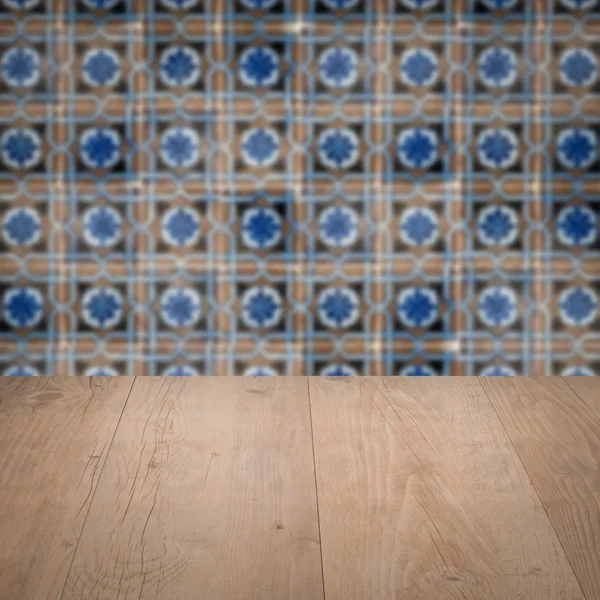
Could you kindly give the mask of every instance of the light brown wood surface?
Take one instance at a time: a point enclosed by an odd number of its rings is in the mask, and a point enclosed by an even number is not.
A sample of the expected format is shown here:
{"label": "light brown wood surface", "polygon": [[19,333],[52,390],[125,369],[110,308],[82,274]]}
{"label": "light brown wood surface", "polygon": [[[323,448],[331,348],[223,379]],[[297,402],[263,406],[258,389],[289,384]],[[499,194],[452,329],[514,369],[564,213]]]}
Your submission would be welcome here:
{"label": "light brown wood surface", "polygon": [[564,377],[563,379],[576,394],[591,410],[600,420],[600,378],[594,377]]}
{"label": "light brown wood surface", "polygon": [[54,599],[59,597],[101,472],[107,456],[110,445],[134,378],[15,378],[2,377],[0,381],[0,600],[23,600]]}
{"label": "light brown wood surface", "polygon": [[0,600],[192,600],[253,599],[348,600],[600,600],[600,379],[550,378],[135,378],[0,378]]}
{"label": "light brown wood surface", "polygon": [[320,551],[308,395],[306,378],[174,378],[137,378],[122,419],[125,426],[119,428],[94,498],[65,587],[63,599],[154,599],[189,600],[195,598],[217,599],[260,599],[265,598],[322,599]]}
{"label": "light brown wood surface", "polygon": [[321,379],[310,382],[326,598],[341,599],[408,598],[418,600],[463,598],[467,600],[489,598],[499,600],[565,598],[583,598],[578,584],[539,499],[478,379],[446,378],[424,382],[417,378],[369,378],[342,382]]}
{"label": "light brown wood surface", "polygon": [[[590,386],[593,380],[581,384],[571,380],[584,378],[570,378],[570,385],[560,378],[520,378],[482,378],[483,385],[488,393],[524,464],[588,599],[600,599],[600,421],[590,406],[600,406],[597,378],[595,389]],[[587,398],[587,403],[575,392],[579,389],[580,396]]]}

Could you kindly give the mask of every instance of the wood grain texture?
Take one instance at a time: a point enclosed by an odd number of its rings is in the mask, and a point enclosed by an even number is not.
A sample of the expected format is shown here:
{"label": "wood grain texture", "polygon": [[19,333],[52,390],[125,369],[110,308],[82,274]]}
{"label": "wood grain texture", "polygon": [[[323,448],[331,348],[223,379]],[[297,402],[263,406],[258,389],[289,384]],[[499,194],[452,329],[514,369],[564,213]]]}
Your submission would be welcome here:
{"label": "wood grain texture", "polygon": [[419,378],[358,378],[339,379],[311,378],[310,389],[326,600],[349,599],[474,600],[582,600],[582,592],[539,499],[490,402],[476,378],[437,378],[426,382]]}
{"label": "wood grain texture", "polygon": [[49,378],[3,378],[0,390],[0,600],[54,600],[60,596],[109,446],[134,378],[53,377]]}
{"label": "wood grain texture", "polygon": [[563,379],[567,384],[586,405],[588,406],[598,419],[600,419],[600,377],[563,377]]}
{"label": "wood grain texture", "polygon": [[566,382],[557,377],[520,378],[482,378],[482,382],[492,401],[540,497],[569,558],[588,600],[600,599],[600,420],[592,407],[599,407],[598,392],[593,389],[598,386],[598,379],[583,383]]}
{"label": "wood grain texture", "polygon": [[99,483],[64,590],[63,600],[190,599],[283,599],[322,600],[323,595],[310,418],[306,378],[141,378],[136,380]]}

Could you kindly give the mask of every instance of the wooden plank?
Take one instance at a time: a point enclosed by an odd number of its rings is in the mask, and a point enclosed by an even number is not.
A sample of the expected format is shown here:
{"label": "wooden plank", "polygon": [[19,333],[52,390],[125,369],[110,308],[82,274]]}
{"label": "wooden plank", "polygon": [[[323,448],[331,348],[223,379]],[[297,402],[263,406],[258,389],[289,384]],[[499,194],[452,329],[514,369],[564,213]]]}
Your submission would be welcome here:
{"label": "wooden plank", "polygon": [[479,600],[490,598],[497,600],[582,599],[581,590],[543,508],[488,398],[475,378],[374,378],[310,379],[310,389],[326,600],[344,599]]}
{"label": "wooden plank", "polygon": [[63,594],[64,599],[223,599],[323,599],[311,429],[306,378],[142,378],[137,379],[108,457]]}
{"label": "wooden plank", "polygon": [[561,541],[588,600],[600,598],[600,421],[591,408],[598,396],[584,394],[584,385],[574,384],[587,398],[589,405],[580,399],[560,377],[541,377],[537,378],[482,378],[483,383],[535,487]]}
{"label": "wooden plank", "polygon": [[563,379],[576,394],[593,412],[600,420],[600,377],[576,377],[563,377]]}
{"label": "wooden plank", "polygon": [[60,594],[112,439],[134,378],[71,377],[27,378],[0,378],[0,599],[56,599]]}

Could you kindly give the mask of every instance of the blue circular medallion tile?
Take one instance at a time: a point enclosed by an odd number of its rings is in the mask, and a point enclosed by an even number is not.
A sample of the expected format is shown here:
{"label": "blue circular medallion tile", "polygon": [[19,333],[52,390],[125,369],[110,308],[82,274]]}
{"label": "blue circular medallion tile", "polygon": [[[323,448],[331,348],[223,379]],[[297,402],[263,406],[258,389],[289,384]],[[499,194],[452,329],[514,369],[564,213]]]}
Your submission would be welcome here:
{"label": "blue circular medallion tile", "polygon": [[516,53],[508,48],[498,47],[492,47],[484,51],[479,58],[478,67],[478,71],[480,79],[484,85],[490,88],[508,88],[514,85],[518,77],[518,59]]}
{"label": "blue circular medallion tile", "polygon": [[38,242],[41,238],[42,228],[40,217],[37,211],[31,208],[15,207],[7,211],[2,221],[2,236],[6,243],[11,246],[29,246]]}
{"label": "blue circular medallion tile", "polygon": [[160,79],[165,86],[170,87],[188,87],[192,86],[198,82],[201,76],[201,61],[200,56],[197,51],[190,47],[184,46],[171,46],[162,52],[160,57],[158,70]]}
{"label": "blue circular medallion tile", "polygon": [[11,327],[17,329],[34,327],[42,321],[44,303],[42,295],[38,289],[31,287],[17,287],[15,288],[9,288],[4,294],[2,302],[4,321]]}
{"label": "blue circular medallion tile", "polygon": [[350,248],[355,244],[359,236],[359,218],[355,210],[348,207],[340,206],[332,206],[323,211],[320,216],[318,221],[319,231],[319,237],[324,244],[332,248]]}
{"label": "blue circular medallion tile", "polygon": [[160,297],[160,314],[162,319],[169,327],[178,328],[185,328],[193,326],[200,320],[202,308],[202,300],[199,293],[194,289],[190,287],[181,286],[179,287],[172,287],[165,290]]}
{"label": "blue circular medallion tile", "polygon": [[269,10],[275,6],[280,0],[240,0],[243,6],[250,10],[265,11]]}
{"label": "blue circular medallion tile", "polygon": [[193,128],[177,126],[168,129],[162,134],[160,142],[160,154],[161,158],[166,165],[173,169],[189,169],[197,165],[201,157],[201,140],[199,135]]}
{"label": "blue circular medallion tile", "polygon": [[39,54],[35,49],[24,47],[16,47],[10,49],[4,53],[0,65],[0,70],[3,79],[7,86],[14,88],[29,88],[33,87],[40,81],[41,73],[41,59]]}
{"label": "blue circular medallion tile", "polygon": [[516,134],[510,129],[506,128],[487,128],[480,132],[477,139],[477,155],[481,164],[487,168],[494,170],[505,170],[510,168],[517,163],[519,156],[519,141]]}
{"label": "blue circular medallion tile", "polygon": [[333,11],[342,11],[349,10],[355,7],[359,4],[359,0],[321,0],[322,3],[328,8]]}
{"label": "blue circular medallion tile", "polygon": [[321,369],[319,373],[320,376],[354,376],[359,375],[355,368],[351,367],[350,365],[340,364],[331,364],[333,365],[328,365]]}
{"label": "blue circular medallion tile", "polygon": [[399,159],[402,165],[409,169],[427,169],[434,165],[439,156],[439,141],[437,133],[433,129],[425,128],[410,128],[402,131],[399,135],[397,141],[397,149]]}
{"label": "blue circular medallion tile", "polygon": [[330,128],[325,130],[319,135],[318,142],[318,148],[319,158],[322,164],[330,169],[341,170],[345,170],[350,168],[358,162],[360,153],[360,143],[358,137],[354,131],[348,128]]}
{"label": "blue circular medallion tile", "polygon": [[556,232],[559,240],[564,246],[577,247],[590,246],[595,243],[598,238],[598,215],[589,207],[577,205],[578,206],[569,206],[561,210],[557,217]]}
{"label": "blue circular medallion tile", "polygon": [[84,5],[91,10],[109,10],[115,7],[119,4],[120,0],[82,0]]}
{"label": "blue circular medallion tile", "polygon": [[79,141],[80,156],[83,163],[91,169],[109,169],[115,166],[119,161],[121,157],[121,147],[122,143],[120,135],[116,130],[111,128],[100,127],[89,129],[83,132]]}
{"label": "blue circular medallion tile", "polygon": [[17,11],[26,11],[30,10],[34,8],[40,4],[41,0],[3,0],[3,4],[10,9]]}
{"label": "blue circular medallion tile", "polygon": [[256,250],[264,250],[273,248],[278,244],[282,236],[282,221],[280,216],[274,209],[267,207],[253,207],[248,209],[243,213],[241,226],[242,242],[249,248]]}
{"label": "blue circular medallion tile", "polygon": [[477,220],[477,235],[479,239],[484,245],[491,246],[508,246],[512,244],[517,240],[519,232],[519,222],[517,213],[511,208],[496,204],[487,207],[480,211]]}
{"label": "blue circular medallion tile", "polygon": [[111,207],[103,206],[89,208],[83,215],[82,222],[82,234],[86,243],[93,248],[108,248],[112,247],[118,243],[122,237],[123,227],[121,215],[117,210]]}
{"label": "blue circular medallion tile", "polygon": [[40,375],[39,371],[35,368],[27,365],[15,365],[9,367],[2,372],[3,376],[17,377],[28,376],[38,376]]}
{"label": "blue circular medallion tile", "polygon": [[346,287],[329,287],[320,292],[318,299],[318,315],[321,322],[327,327],[333,329],[339,329],[351,327],[358,321],[360,313],[360,300],[358,295],[353,289]]}
{"label": "blue circular medallion tile", "polygon": [[89,288],[83,295],[81,301],[81,315],[84,322],[91,327],[97,329],[107,329],[112,328],[118,324],[121,320],[123,315],[123,299],[121,293],[116,288],[108,287]]}
{"label": "blue circular medallion tile", "polygon": [[398,375],[401,376],[408,376],[412,377],[419,376],[436,376],[437,372],[429,365],[425,364],[418,364],[414,365],[407,365],[401,369]]}
{"label": "blue circular medallion tile", "polygon": [[327,48],[320,56],[318,62],[319,76],[321,81],[325,86],[335,89],[343,89],[352,87],[358,81],[359,73],[359,59],[358,55],[355,51],[348,48],[340,47]]}
{"label": "blue circular medallion tile", "polygon": [[266,366],[254,366],[247,368],[244,372],[244,376],[277,376],[278,372],[273,368]]}
{"label": "blue circular medallion tile", "polygon": [[401,5],[411,10],[418,11],[429,10],[435,7],[439,4],[439,0],[400,0]]}
{"label": "blue circular medallion tile", "polygon": [[242,315],[242,319],[247,326],[254,329],[264,329],[271,328],[278,324],[281,319],[283,312],[283,301],[278,291],[274,288],[263,286],[256,286],[248,289],[244,292],[241,299]]}
{"label": "blue circular medallion tile", "polygon": [[397,307],[398,317],[403,326],[410,328],[428,328],[438,319],[440,306],[438,295],[434,290],[424,287],[408,287],[400,291],[397,298]]}
{"label": "blue circular medallion tile", "polygon": [[279,135],[275,129],[264,127],[249,129],[242,135],[241,144],[242,159],[247,166],[260,168],[269,167],[276,163],[281,153],[281,144]]}
{"label": "blue circular medallion tile", "polygon": [[439,74],[439,63],[438,58],[434,52],[428,49],[422,48],[415,48],[406,51],[401,57],[399,65],[399,71],[400,77],[404,84],[410,87],[426,87],[431,86],[437,81]]}
{"label": "blue circular medallion tile", "polygon": [[497,285],[484,289],[479,295],[477,307],[479,317],[486,326],[494,328],[505,328],[510,326],[515,323],[518,317],[518,299],[516,294],[510,287]]}
{"label": "blue circular medallion tile", "polygon": [[121,64],[120,57],[115,51],[103,48],[95,48],[86,52],[83,58],[81,70],[84,81],[91,87],[106,87],[113,86],[121,79]]}
{"label": "blue circular medallion tile", "polygon": [[594,370],[588,367],[580,366],[571,366],[565,368],[561,373],[562,376],[594,376],[595,374]]}
{"label": "blue circular medallion tile", "polygon": [[418,207],[412,207],[405,210],[400,217],[399,226],[399,235],[401,239],[407,246],[418,247],[430,246],[436,243],[439,237],[440,228],[438,216],[434,211],[428,208]]}
{"label": "blue circular medallion tile", "polygon": [[573,48],[565,51],[561,56],[559,66],[559,75],[562,82],[569,87],[586,87],[594,84],[597,79],[598,73],[598,63],[596,55],[589,50],[581,48]]}
{"label": "blue circular medallion tile", "polygon": [[560,0],[560,3],[565,7],[573,11],[586,11],[597,6],[599,0]]}
{"label": "blue circular medallion tile", "polygon": [[586,128],[569,128],[560,132],[556,140],[557,154],[560,164],[566,168],[576,170],[589,168],[597,158],[598,140],[594,131]]}
{"label": "blue circular medallion tile", "polygon": [[490,10],[495,11],[509,10],[513,8],[518,4],[519,0],[481,0],[484,5]]}
{"label": "blue circular medallion tile", "polygon": [[200,4],[201,0],[160,0],[160,3],[166,8],[173,11],[179,11],[188,10],[197,6]]}
{"label": "blue circular medallion tile", "polygon": [[0,138],[0,149],[2,161],[8,168],[16,170],[29,170],[36,166],[40,163],[42,155],[42,141],[40,136],[35,130],[27,128],[10,128],[4,132]]}
{"label": "blue circular medallion tile", "polygon": [[119,376],[119,372],[115,369],[111,367],[103,366],[94,366],[89,368],[83,373],[87,376],[104,376],[102,377],[108,376],[112,377],[113,376]]}
{"label": "blue circular medallion tile", "polygon": [[162,374],[164,376],[196,376],[200,375],[199,371],[195,368],[188,365],[173,365],[164,370]]}
{"label": "blue circular medallion tile", "polygon": [[278,82],[280,75],[280,58],[276,51],[271,48],[262,46],[246,48],[242,53],[239,59],[239,66],[238,71],[240,79],[243,85],[249,87],[269,87],[273,86]]}
{"label": "blue circular medallion tile", "polygon": [[163,215],[161,227],[162,237],[167,245],[179,247],[188,247],[194,245],[200,237],[201,233],[201,218],[198,212],[194,209],[187,207],[178,206],[170,209]]}
{"label": "blue circular medallion tile", "polygon": [[515,376],[517,375],[516,371],[512,368],[504,365],[491,365],[484,368],[479,374],[481,376]]}
{"label": "blue circular medallion tile", "polygon": [[559,316],[562,322],[567,326],[576,327],[588,326],[595,320],[598,308],[598,299],[596,294],[592,289],[585,287],[573,287],[565,290],[561,293],[558,300]]}

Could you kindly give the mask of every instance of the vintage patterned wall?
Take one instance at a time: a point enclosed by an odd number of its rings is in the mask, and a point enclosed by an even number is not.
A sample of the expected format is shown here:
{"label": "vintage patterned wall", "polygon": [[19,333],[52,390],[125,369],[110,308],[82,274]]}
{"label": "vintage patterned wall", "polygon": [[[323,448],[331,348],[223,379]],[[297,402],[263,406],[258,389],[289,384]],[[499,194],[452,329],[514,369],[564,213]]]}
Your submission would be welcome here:
{"label": "vintage patterned wall", "polygon": [[600,371],[598,203],[600,199],[598,51],[600,47],[600,5],[595,0],[0,0],[0,371],[6,374],[587,374]]}

